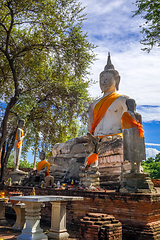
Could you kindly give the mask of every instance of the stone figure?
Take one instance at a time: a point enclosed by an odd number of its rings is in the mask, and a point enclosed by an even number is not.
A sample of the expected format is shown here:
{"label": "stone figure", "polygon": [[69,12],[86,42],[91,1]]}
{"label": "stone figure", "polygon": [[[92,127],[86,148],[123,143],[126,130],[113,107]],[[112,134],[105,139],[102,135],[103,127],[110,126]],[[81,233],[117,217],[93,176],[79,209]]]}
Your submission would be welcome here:
{"label": "stone figure", "polygon": [[96,137],[95,137],[90,133],[88,131],[87,135],[88,139],[88,143],[87,144],[83,144],[88,148],[89,153],[90,152],[89,156],[86,157],[85,166],[85,170],[89,170],[87,169],[91,166],[97,167],[98,165],[98,157],[100,146],[100,141],[98,136]]}
{"label": "stone figure", "polygon": [[45,177],[49,175],[50,175],[49,172],[50,167],[50,163],[49,162],[45,160],[45,152],[42,150],[43,151],[39,152],[39,157],[41,161],[37,163],[37,173],[41,174],[44,173],[45,175]]}
{"label": "stone figure", "polygon": [[124,112],[127,111],[126,100],[129,97],[122,95],[119,94],[115,91],[118,91],[119,87],[120,80],[120,76],[118,72],[114,67],[112,63],[111,64],[110,53],[108,56],[107,64],[104,69],[105,70],[100,73],[100,87],[102,91],[103,95],[103,96],[91,104],[89,108],[89,130],[92,135],[97,136],[110,135],[119,134],[122,132],[121,129],[121,118]]}
{"label": "stone figure", "polygon": [[[145,148],[144,136],[144,132],[142,128],[142,118],[140,114],[136,112],[136,104],[134,99],[129,99],[125,101],[128,109],[128,111],[123,114],[121,121],[121,125],[123,133],[123,147],[124,161],[127,160],[131,163],[131,173],[136,173],[134,172],[140,173],[141,171],[141,162],[146,159]],[[136,166],[137,169],[135,169],[135,164]]]}
{"label": "stone figure", "polygon": [[14,159],[15,169],[14,167],[14,172],[23,172],[19,170],[19,166],[20,158],[22,147],[22,142],[24,139],[26,135],[25,128],[25,121],[24,119],[20,119],[18,122],[18,126],[16,134],[15,144]]}

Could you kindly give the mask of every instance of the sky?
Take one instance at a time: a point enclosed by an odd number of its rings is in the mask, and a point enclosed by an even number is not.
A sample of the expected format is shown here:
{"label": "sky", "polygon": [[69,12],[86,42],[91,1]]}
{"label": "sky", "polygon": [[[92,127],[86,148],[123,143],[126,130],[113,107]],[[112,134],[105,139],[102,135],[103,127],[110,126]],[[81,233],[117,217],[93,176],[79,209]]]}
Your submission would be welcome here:
{"label": "sky", "polygon": [[142,33],[140,33],[140,27],[145,21],[139,16],[132,17],[133,13],[137,8],[135,4],[133,4],[134,0],[81,0],[82,6],[86,7],[84,11],[87,15],[88,19],[84,21],[83,31],[87,32],[89,41],[98,46],[95,50],[98,60],[95,61],[90,70],[92,79],[98,82],[89,88],[89,91],[92,97],[98,97],[102,95],[99,85],[99,74],[103,71],[105,64],[106,66],[108,51],[111,55],[111,60],[116,69],[119,73],[121,77],[121,80],[119,88],[119,93],[124,94],[136,100],[137,106],[137,111],[142,115],[143,125],[145,132],[146,151],[147,157],[154,157],[160,150],[160,96],[159,92],[160,86],[160,66],[159,68],[160,62],[159,57],[160,53],[160,49],[156,47],[152,49],[150,53],[140,50],[145,47],[139,42],[143,37]]}
{"label": "sky", "polygon": [[94,50],[97,55],[97,59],[91,67],[90,71],[92,79],[98,83],[88,89],[92,97],[100,97],[102,94],[99,85],[99,74],[103,71],[105,64],[106,66],[108,52],[110,52],[112,62],[114,65],[116,70],[118,70],[121,77],[121,80],[119,88],[119,93],[124,94],[136,100],[137,106],[137,111],[142,115],[143,125],[145,132],[146,152],[147,157],[154,157],[160,150],[160,96],[159,92],[160,86],[160,66],[159,68],[160,62],[159,57],[160,53],[160,49],[155,47],[150,53],[145,52],[141,50],[144,46],[139,42],[143,37],[142,33],[140,33],[140,26],[145,22],[140,16],[132,17],[133,13],[137,8],[135,4],[133,4],[136,0],[80,0],[82,6],[86,7],[84,11],[87,15],[88,19],[84,21],[83,31],[87,32],[89,41],[98,47]]}

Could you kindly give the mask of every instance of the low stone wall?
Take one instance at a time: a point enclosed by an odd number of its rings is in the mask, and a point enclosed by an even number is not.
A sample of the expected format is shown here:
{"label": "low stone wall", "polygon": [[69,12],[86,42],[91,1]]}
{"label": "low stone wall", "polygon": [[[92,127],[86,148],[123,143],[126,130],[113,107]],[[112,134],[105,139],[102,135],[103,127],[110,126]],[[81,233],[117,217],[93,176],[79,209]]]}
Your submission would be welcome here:
{"label": "low stone wall", "polygon": [[[52,195],[79,196],[84,197],[84,201],[80,201],[70,202],[67,203],[67,226],[74,227],[74,229],[78,231],[80,228],[80,220],[89,212],[96,213],[100,213],[112,215],[119,221],[122,223],[123,239],[126,240],[160,240],[160,194],[156,194],[124,193],[120,193],[113,191],[93,192],[73,189],[71,190],[56,190],[49,188],[36,188],[36,195]],[[47,203],[46,208],[42,209],[42,219],[49,220],[50,222],[50,217],[51,207],[49,203]],[[18,189],[24,193],[24,195],[28,195],[32,192],[32,188],[19,187]],[[17,187],[0,186],[0,188],[5,190],[6,194],[10,191],[17,190]]]}

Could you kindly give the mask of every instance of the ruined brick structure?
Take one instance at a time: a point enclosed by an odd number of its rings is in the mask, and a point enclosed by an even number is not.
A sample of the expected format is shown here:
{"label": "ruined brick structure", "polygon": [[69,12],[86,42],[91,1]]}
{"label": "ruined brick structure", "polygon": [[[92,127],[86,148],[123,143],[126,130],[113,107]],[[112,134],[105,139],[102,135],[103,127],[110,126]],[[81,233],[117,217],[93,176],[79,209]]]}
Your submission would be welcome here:
{"label": "ruined brick structure", "polygon": [[[36,188],[36,195],[51,195],[80,196],[84,197],[84,201],[68,202],[66,207],[67,209],[67,227],[72,227],[78,232],[80,229],[80,219],[86,216],[87,212],[95,213],[99,213],[111,215],[122,224],[122,230],[123,240],[160,240],[160,194],[158,193],[144,194],[146,193],[121,193],[113,191],[94,192],[72,189],[74,190],[55,190],[51,188]],[[8,192],[13,191],[18,189],[24,193],[24,195],[29,195],[32,191],[31,187],[26,188],[22,187],[18,187],[0,186],[0,189],[4,189],[7,195]],[[50,221],[51,204],[47,202],[45,208],[42,208],[42,220],[45,220],[45,222]]]}

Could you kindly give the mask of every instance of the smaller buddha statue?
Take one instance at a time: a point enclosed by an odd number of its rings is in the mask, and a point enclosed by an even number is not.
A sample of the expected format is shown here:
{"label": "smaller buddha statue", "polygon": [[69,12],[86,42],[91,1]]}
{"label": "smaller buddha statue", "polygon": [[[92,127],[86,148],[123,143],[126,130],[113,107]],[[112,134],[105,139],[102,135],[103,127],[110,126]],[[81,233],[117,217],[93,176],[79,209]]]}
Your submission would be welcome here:
{"label": "smaller buddha statue", "polygon": [[45,152],[42,150],[43,151],[39,152],[39,157],[41,161],[37,163],[37,173],[41,174],[44,173],[45,175],[45,177],[50,175],[49,172],[50,167],[50,163],[49,162],[45,160]]}
{"label": "smaller buddha statue", "polygon": [[[136,173],[134,172],[140,173],[141,171],[141,162],[146,159],[145,148],[144,135],[144,131],[142,127],[142,118],[140,114],[136,112],[136,103],[134,99],[127,99],[126,102],[126,106],[127,104],[128,111],[123,113],[121,120],[121,126],[123,134],[123,147],[124,161],[127,160],[131,163],[131,173]],[[135,166],[136,164],[136,168],[135,170]]]}
{"label": "smaller buddha statue", "polygon": [[22,148],[22,143],[26,135],[25,126],[25,121],[24,119],[20,119],[18,122],[18,126],[16,134],[15,143],[14,158],[14,163],[15,165],[14,172],[18,172],[23,173],[23,171],[19,170],[20,157]]}

